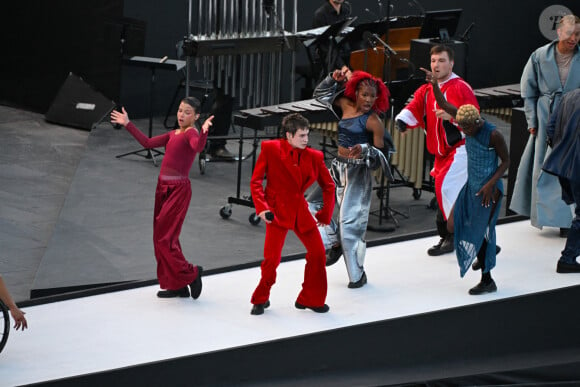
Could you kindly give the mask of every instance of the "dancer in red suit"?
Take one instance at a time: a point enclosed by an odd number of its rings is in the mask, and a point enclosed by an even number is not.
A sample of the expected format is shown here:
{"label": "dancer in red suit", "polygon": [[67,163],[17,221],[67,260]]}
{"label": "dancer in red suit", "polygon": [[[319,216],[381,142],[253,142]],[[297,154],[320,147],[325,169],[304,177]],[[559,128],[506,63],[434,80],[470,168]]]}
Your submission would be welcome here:
{"label": "dancer in red suit", "polygon": [[161,289],[156,295],[161,298],[189,297],[191,287],[191,296],[195,299],[199,298],[202,288],[202,267],[193,265],[186,260],[182,252],[179,240],[181,230],[191,199],[191,184],[189,178],[190,169],[197,153],[204,149],[209,129],[215,116],[211,116],[203,123],[200,134],[194,125],[199,117],[200,103],[196,98],[188,97],[181,101],[177,115],[179,129],[175,130],[150,138],[146,136],[130,121],[127,113],[123,107],[122,112],[115,111],[111,112],[111,122],[125,127],[130,133],[143,147],[148,149],[165,146],[165,154],[161,165],[155,197],[153,236],[155,254],[157,261],[157,275]]}
{"label": "dancer in red suit", "polygon": [[[334,207],[334,194],[335,186],[324,161],[322,152],[308,148],[309,121],[299,114],[295,113],[285,117],[282,122],[282,129],[284,138],[263,142],[251,181],[251,191],[257,215],[266,223],[264,258],[261,267],[261,279],[251,298],[252,307],[251,314],[260,316],[270,304],[269,299],[271,288],[276,281],[276,270],[280,263],[282,250],[288,230],[293,230],[307,249],[305,271],[302,289],[295,303],[296,308],[301,309],[307,308],[319,313],[327,312],[330,308],[325,303],[327,288],[325,249],[317,225],[329,225]],[[304,193],[313,182],[318,183],[323,192],[323,207],[312,217]],[[266,176],[266,186],[264,190],[263,181]]]}

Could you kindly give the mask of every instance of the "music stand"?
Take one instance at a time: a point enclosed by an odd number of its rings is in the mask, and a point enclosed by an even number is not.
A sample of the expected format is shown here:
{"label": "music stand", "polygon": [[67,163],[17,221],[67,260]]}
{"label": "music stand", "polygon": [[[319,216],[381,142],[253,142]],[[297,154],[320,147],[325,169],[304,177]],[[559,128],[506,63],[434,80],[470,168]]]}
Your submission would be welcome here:
{"label": "music stand", "polygon": [[[327,64],[326,62],[327,71],[333,71],[332,65],[334,62],[333,51],[338,51],[338,45],[336,39],[340,34],[342,32],[354,22],[358,18],[354,17],[352,18],[348,18],[330,25],[318,36],[312,39],[304,41],[303,44],[308,50],[310,46],[314,45],[319,46],[325,46],[328,42]],[[312,61],[310,54],[308,58]]]}
{"label": "music stand", "polygon": [[372,34],[376,34],[380,36],[384,34],[388,31],[389,27],[389,21],[386,19],[382,19],[377,21],[364,23],[359,24],[352,29],[349,33],[340,40],[339,47],[347,43],[352,47],[358,45],[362,43],[363,47],[365,44],[363,35],[367,32]]}
{"label": "music stand", "polygon": [[[392,231],[394,228],[382,225],[383,212],[387,219],[391,218],[396,228],[399,226],[399,222],[394,215],[399,215],[409,219],[409,215],[395,209],[390,206],[390,195],[391,181],[385,181],[384,173],[381,178],[378,194],[380,199],[379,208],[379,219],[378,226],[373,226],[367,227],[373,231]],[[394,129],[395,106],[400,111],[408,98],[415,89],[416,82],[410,79],[398,81],[390,81],[384,82],[388,87],[391,96],[390,103],[390,112],[391,120],[389,129],[391,133]],[[393,174],[397,174],[404,183],[405,179],[396,167],[391,166]],[[390,59],[385,48],[385,53],[387,64],[387,74],[390,74]],[[390,157],[388,157],[389,162],[390,164]]]}
{"label": "music stand", "polygon": [[[157,58],[137,56],[123,58],[123,63],[132,66],[149,68],[151,72],[150,83],[149,110],[149,116],[148,137],[152,138],[154,89],[156,70],[159,69],[178,71],[185,67],[185,61],[167,59],[166,58]],[[120,158],[134,154],[152,160],[155,166],[157,166],[155,156],[164,154],[165,153],[154,148],[143,148],[138,150],[129,152],[116,156],[116,158]]]}

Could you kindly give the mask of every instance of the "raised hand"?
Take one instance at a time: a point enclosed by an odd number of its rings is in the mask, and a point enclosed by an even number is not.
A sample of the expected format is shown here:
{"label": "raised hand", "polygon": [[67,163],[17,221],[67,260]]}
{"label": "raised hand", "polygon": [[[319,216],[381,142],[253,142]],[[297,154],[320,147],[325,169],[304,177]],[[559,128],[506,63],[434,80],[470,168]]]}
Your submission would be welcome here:
{"label": "raised hand", "polygon": [[339,82],[348,81],[348,80],[352,74],[351,70],[346,66],[344,66],[340,69],[334,70],[332,77],[335,81]]}
{"label": "raised hand", "polygon": [[420,67],[420,70],[424,72],[425,72],[426,80],[428,82],[433,84],[437,84],[437,79],[434,77],[433,76],[432,72],[422,67]]}
{"label": "raised hand", "polygon": [[113,110],[111,113],[111,123],[114,124],[118,124],[124,126],[126,126],[129,122],[130,121],[127,113],[123,106],[122,108],[122,112],[116,111],[118,110]]}
{"label": "raised hand", "polygon": [[206,119],[203,124],[201,128],[202,129],[202,133],[204,133],[204,134],[208,132],[210,127],[213,125],[212,120],[214,119],[214,115],[212,115]]}

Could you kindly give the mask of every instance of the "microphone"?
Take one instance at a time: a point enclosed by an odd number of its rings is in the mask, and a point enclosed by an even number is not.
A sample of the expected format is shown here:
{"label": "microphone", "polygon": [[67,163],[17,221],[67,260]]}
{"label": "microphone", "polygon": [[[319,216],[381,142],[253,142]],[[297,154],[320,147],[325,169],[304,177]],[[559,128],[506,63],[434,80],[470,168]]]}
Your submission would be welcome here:
{"label": "microphone", "polygon": [[467,28],[461,36],[459,40],[465,42],[469,41],[470,37],[470,35],[469,37],[471,31],[476,24],[475,22],[472,22]]}
{"label": "microphone", "polygon": [[273,221],[274,219],[274,214],[272,212],[268,211],[267,213],[266,211],[265,218],[269,221]]}
{"label": "microphone", "polygon": [[413,62],[403,57],[399,56],[398,59],[402,62],[406,64],[407,64],[410,69],[408,78],[409,80],[412,78],[413,78],[416,68],[416,67]]}
{"label": "microphone", "polygon": [[394,50],[385,42],[375,33],[371,34],[371,36],[374,40],[374,41],[379,43],[384,46],[385,49],[389,51],[392,55],[396,56],[398,55],[396,51]]}
{"label": "microphone", "polygon": [[378,53],[378,51],[376,47],[375,41],[373,40],[374,34],[372,34],[368,31],[364,31],[362,36],[365,41],[369,47],[371,47],[375,53]]}

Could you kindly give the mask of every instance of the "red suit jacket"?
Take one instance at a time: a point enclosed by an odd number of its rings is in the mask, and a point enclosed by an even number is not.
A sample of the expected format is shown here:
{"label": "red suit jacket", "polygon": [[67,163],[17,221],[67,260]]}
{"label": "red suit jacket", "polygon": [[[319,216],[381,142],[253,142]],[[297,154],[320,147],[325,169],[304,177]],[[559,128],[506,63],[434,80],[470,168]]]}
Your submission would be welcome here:
{"label": "red suit jacket", "polygon": [[[292,147],[284,138],[262,142],[260,155],[257,160],[250,184],[252,197],[257,214],[269,209],[274,215],[273,224],[289,229],[296,228],[303,233],[316,226],[316,221],[329,225],[335,202],[335,185],[325,164],[322,152],[308,148],[301,151],[300,162],[296,165],[291,155]],[[318,182],[323,192],[323,208],[316,213],[315,220],[309,210],[307,202],[303,194],[314,181]],[[262,183],[266,175],[266,185],[265,190]]]}

